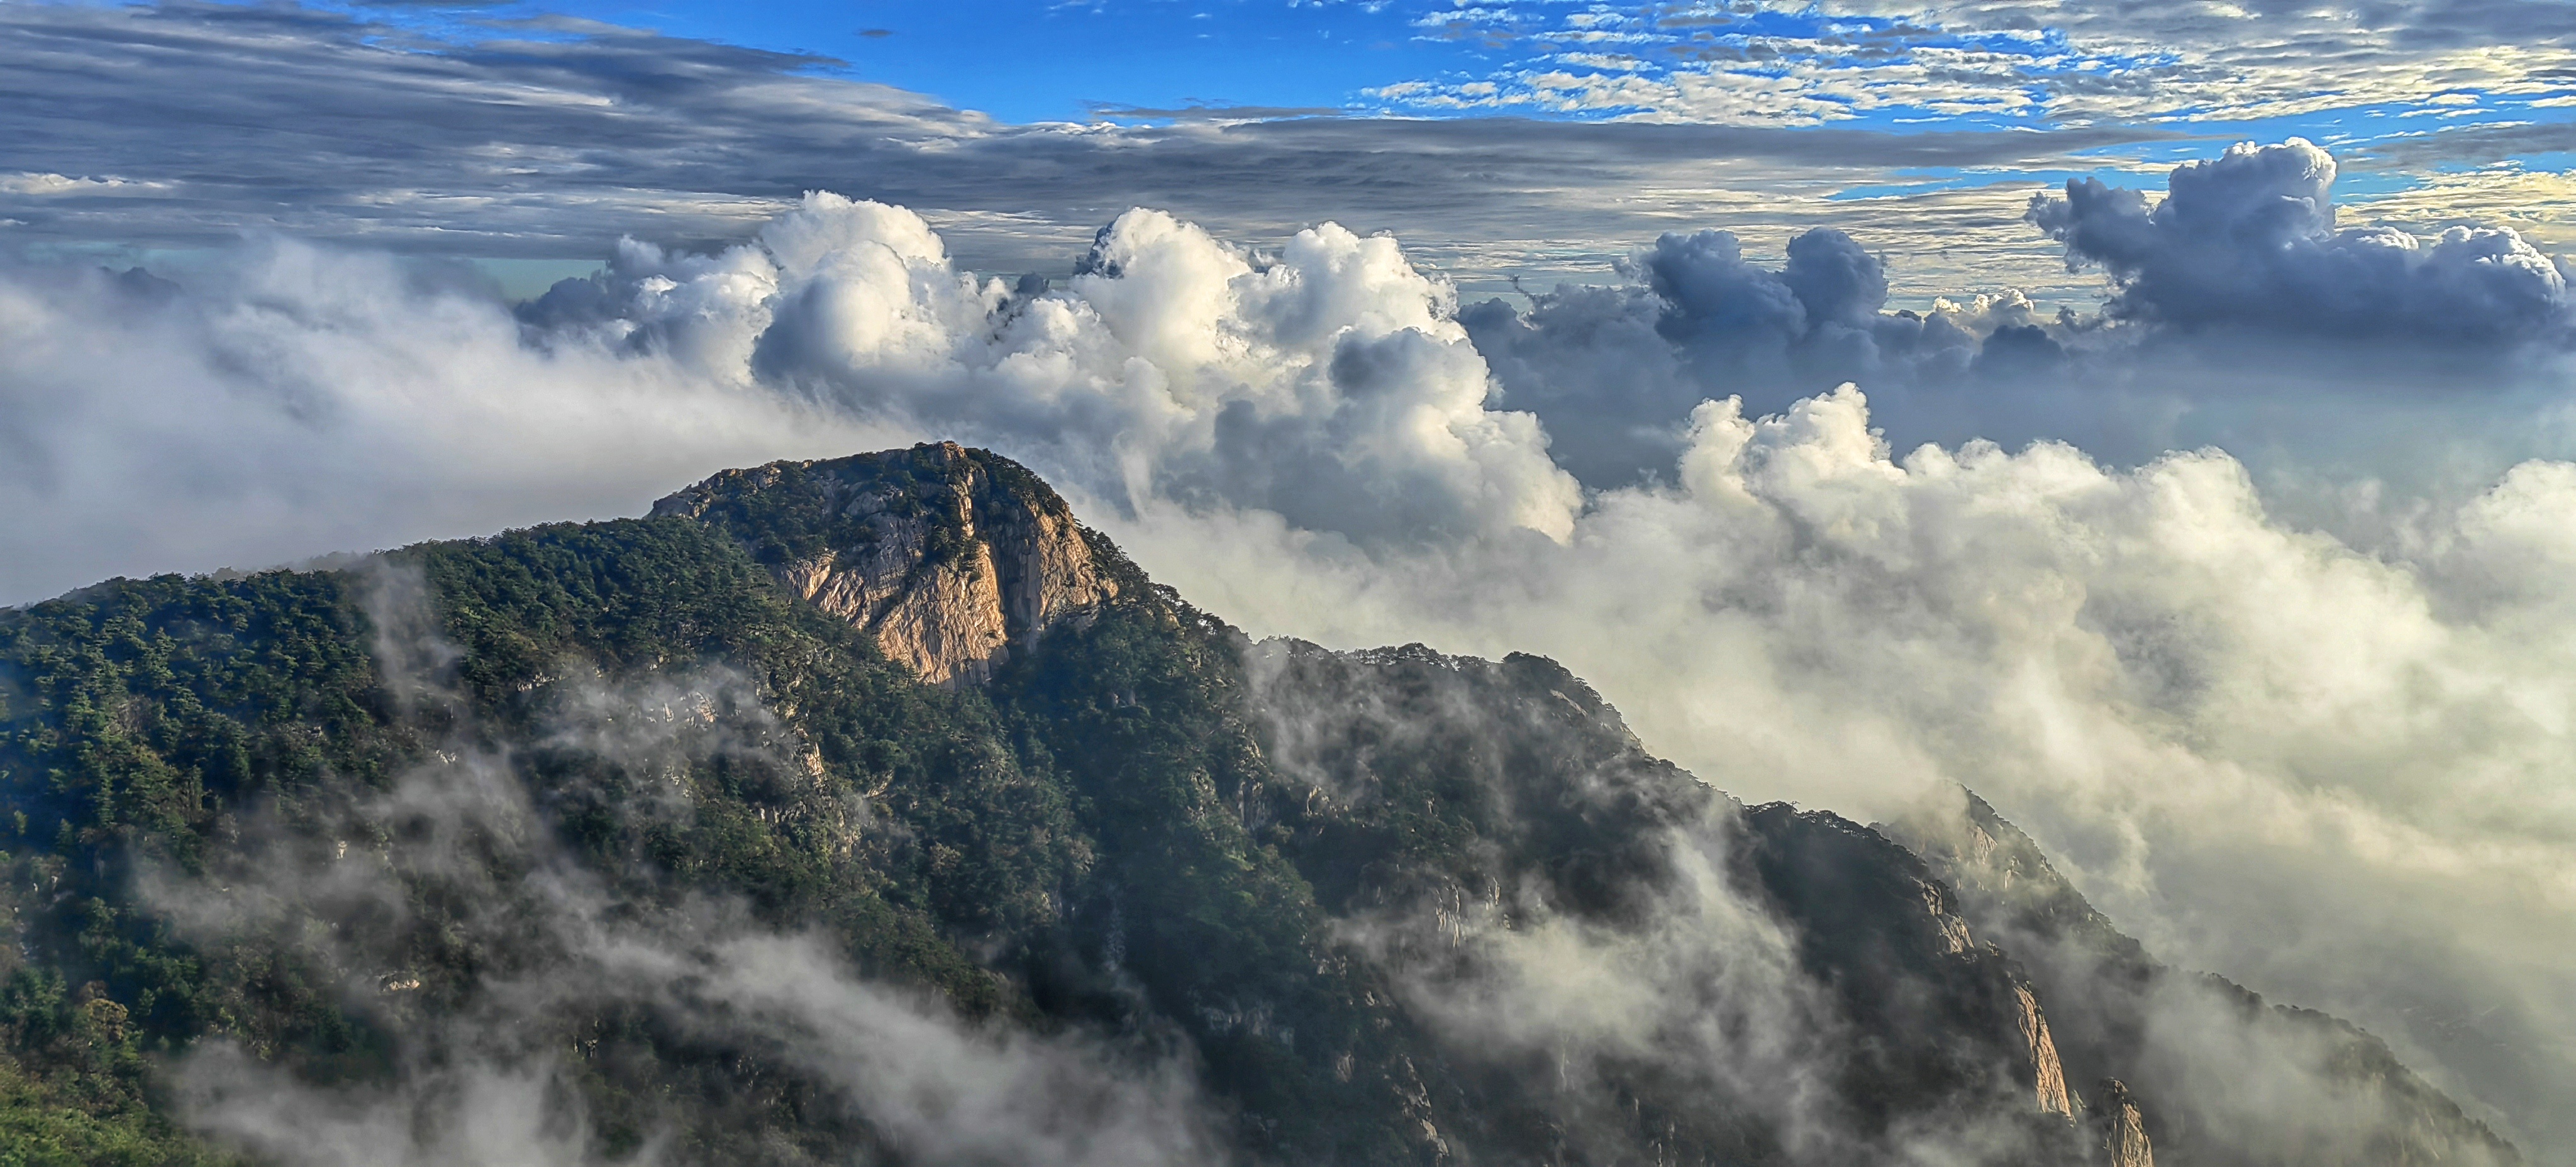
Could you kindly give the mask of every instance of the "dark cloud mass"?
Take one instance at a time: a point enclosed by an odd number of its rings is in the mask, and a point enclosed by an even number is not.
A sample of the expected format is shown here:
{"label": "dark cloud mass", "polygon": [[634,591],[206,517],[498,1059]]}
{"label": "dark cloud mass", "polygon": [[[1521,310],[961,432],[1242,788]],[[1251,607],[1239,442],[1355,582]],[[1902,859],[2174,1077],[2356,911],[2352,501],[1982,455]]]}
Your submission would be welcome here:
{"label": "dark cloud mass", "polygon": [[[2064,244],[2070,265],[2107,274],[2109,293],[2096,312],[2047,311],[2018,293],[1934,300],[1930,311],[1890,310],[1887,265],[1859,238],[1825,227],[1791,236],[1779,265],[1752,261],[1733,232],[1666,233],[1618,266],[1619,284],[1573,284],[1468,306],[1459,318],[1491,364],[1505,403],[1542,419],[1560,462],[1596,487],[1659,473],[1684,444],[1686,412],[1700,399],[1739,396],[1750,413],[1770,412],[1849,380],[1870,390],[1874,417],[1899,448],[1922,442],[2073,440],[2097,456],[2132,462],[2200,443],[2257,451],[2293,439],[2311,459],[2385,442],[2339,424],[2384,422],[2324,403],[2362,396],[2418,412],[2403,424],[2421,435],[2467,433],[2554,390],[2576,322],[2566,260],[2545,254],[2509,227],[2452,226],[2428,243],[2393,225],[2337,226],[2332,156],[2297,139],[2268,148],[2247,144],[2175,169],[2165,199],[2083,178],[2030,200],[2028,224]],[[2515,457],[2560,447],[2505,440]],[[2418,446],[2420,467],[2444,464]]]}
{"label": "dark cloud mass", "polygon": [[2247,328],[2298,335],[2412,344],[2511,344],[2562,337],[2572,321],[2566,262],[2543,254],[2508,228],[2454,227],[2426,246],[2402,230],[2377,226],[2337,229],[2334,158],[2309,142],[2295,139],[2278,146],[2239,145],[2212,161],[2188,163],[2172,172],[2168,197],[2150,207],[2144,193],[2087,179],[2069,181],[2062,195],[2033,196],[2030,220],[2066,245],[2070,262],[2099,263],[2116,281],[2108,311],[2116,317],[2190,328]]}
{"label": "dark cloud mass", "polygon": [[1738,393],[1767,410],[1781,393],[1813,392],[1849,380],[1881,387],[1954,380],[1974,364],[1988,316],[2017,321],[2013,306],[1974,312],[1888,313],[1885,264],[1842,231],[1818,227],[1789,240],[1786,262],[1776,270],[1746,260],[1736,236],[1720,230],[1665,234],[1622,265],[1625,286],[1566,285],[1532,297],[1526,314],[1497,299],[1462,312],[1461,320],[1494,365],[1508,404],[1535,411],[1549,426],[1560,460],[1589,483],[1617,483],[1667,464],[1682,446],[1682,418],[1701,399]]}

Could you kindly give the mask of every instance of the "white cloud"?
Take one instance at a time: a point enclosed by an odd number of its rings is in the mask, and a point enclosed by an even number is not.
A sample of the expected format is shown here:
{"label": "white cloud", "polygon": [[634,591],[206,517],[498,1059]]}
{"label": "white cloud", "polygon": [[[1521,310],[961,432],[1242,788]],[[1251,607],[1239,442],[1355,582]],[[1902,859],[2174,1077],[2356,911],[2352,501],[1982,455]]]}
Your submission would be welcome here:
{"label": "white cloud", "polygon": [[702,378],[674,362],[630,361],[597,344],[528,348],[508,310],[459,276],[391,259],[274,242],[252,245],[189,277],[196,290],[170,295],[95,271],[23,269],[0,275],[0,341],[13,355],[0,380],[0,547],[0,594],[20,602],[111,575],[253,566],[331,550],[360,549],[562,518],[621,513],[721,462],[758,461],[793,451],[820,455],[893,440],[894,434],[816,411],[762,389]]}
{"label": "white cloud", "polygon": [[1454,292],[1407,264],[1392,238],[1359,236],[1330,223],[1296,234],[1276,257],[1252,257],[1160,212],[1130,211],[1103,230],[1079,272],[1059,292],[1019,292],[957,272],[923,222],[908,211],[818,194],[762,232],[761,241],[704,260],[671,260],[639,247],[620,258],[600,293],[619,310],[599,326],[728,379],[769,378],[860,415],[1004,444],[1051,446],[1095,481],[1117,480],[1138,493],[1196,493],[1278,511],[1310,526],[1376,539],[1520,527],[1561,536],[1581,502],[1577,485],[1546,458],[1544,436],[1530,415],[1487,409],[1487,369],[1452,316]]}
{"label": "white cloud", "polygon": [[[2479,93],[2511,103],[2552,100],[2569,59],[2567,21],[2553,8],[2513,1],[2386,5],[2370,9],[2190,5],[2036,4],[2014,0],[1931,3],[1865,1],[1820,5],[1766,3],[1589,9],[1549,19],[1533,13],[1456,20],[1451,35],[1477,36],[1524,55],[1480,81],[1490,91],[1470,94],[1455,80],[1403,82],[1374,91],[1397,103],[1440,108],[1540,108],[1656,119],[1747,125],[1813,125],[1893,110],[2055,125],[2261,119],[2401,103],[2474,103]],[[1565,49],[1615,41],[1650,67],[1591,62]]]}
{"label": "white cloud", "polygon": [[171,184],[159,182],[146,182],[113,177],[71,177],[54,173],[19,172],[10,174],[0,174],[0,193],[33,196],[48,196],[97,193],[125,190],[141,191],[165,189]]}

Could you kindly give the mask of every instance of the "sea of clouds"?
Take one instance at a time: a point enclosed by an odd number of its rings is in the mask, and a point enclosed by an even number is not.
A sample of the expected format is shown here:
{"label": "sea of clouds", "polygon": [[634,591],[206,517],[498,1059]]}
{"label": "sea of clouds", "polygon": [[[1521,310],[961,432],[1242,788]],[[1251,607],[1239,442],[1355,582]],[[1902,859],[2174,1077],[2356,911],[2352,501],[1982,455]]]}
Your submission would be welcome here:
{"label": "sea of clouds", "polygon": [[1885,269],[1860,239],[1810,230],[1769,268],[1724,232],[1674,233],[1642,246],[1613,281],[1470,305],[1390,239],[1323,224],[1281,241],[1229,242],[1157,211],[1131,210],[1104,228],[1068,280],[1007,279],[962,271],[918,215],[819,192],[741,245],[699,254],[628,240],[597,275],[513,305],[470,269],[267,237],[155,274],[17,262],[0,282],[0,602],[28,602],[108,575],[255,566],[559,519],[641,513],[653,498],[720,468],[947,438],[988,446],[1037,468],[1162,582],[1257,635],[1552,655],[1600,688],[1653,749],[1734,793],[1887,819],[1966,784],[2034,835],[2105,912],[2164,959],[2356,1020],[2545,1160],[2575,1151],[2576,976],[2576,599],[2576,443],[2566,403],[2570,268],[2506,230],[2464,226],[2431,240],[2338,221],[2328,154],[2298,140],[2181,167],[2162,200],[2085,181],[2033,200],[2030,222],[2109,280],[2101,312],[2044,316],[2012,294],[1889,313]]}

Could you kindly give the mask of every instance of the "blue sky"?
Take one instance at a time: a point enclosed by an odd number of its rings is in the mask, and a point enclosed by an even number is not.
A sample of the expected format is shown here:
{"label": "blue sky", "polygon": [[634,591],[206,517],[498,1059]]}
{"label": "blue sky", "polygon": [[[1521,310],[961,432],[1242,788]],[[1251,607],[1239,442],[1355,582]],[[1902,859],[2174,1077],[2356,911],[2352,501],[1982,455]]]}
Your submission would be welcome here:
{"label": "blue sky", "polygon": [[585,2],[513,7],[514,14],[545,10],[692,37],[843,58],[850,76],[910,89],[1013,122],[1087,119],[1097,104],[1160,108],[1197,104],[1339,109],[1361,103],[1366,88],[1442,71],[1491,69],[1503,55],[1419,37],[1405,8],[1340,4],[1292,6],[1267,0],[1219,0],[1215,3],[1107,2],[1097,4],[849,2],[800,0],[748,5],[691,0],[651,5]]}
{"label": "blue sky", "polygon": [[1425,75],[1480,75],[1507,64],[1518,55],[1432,34],[1414,26],[1426,6],[1231,0],[1204,3],[1116,0],[1087,4],[782,0],[754,5],[691,0],[646,5],[570,0],[555,3],[421,10],[394,18],[405,24],[466,30],[491,21],[557,15],[765,49],[838,58],[833,73],[919,92],[1011,122],[1089,120],[1103,107],[1263,106],[1284,109],[1355,110],[1381,106],[1366,90]]}
{"label": "blue sky", "polygon": [[[1799,69],[1850,76],[1883,93],[1827,97],[1844,107],[1822,119],[1903,129],[2027,126],[2106,117],[2046,99],[2055,82],[2124,76],[2145,83],[2207,67],[2231,30],[2161,42],[2162,27],[2074,29],[2049,21],[2055,5],[2034,5],[2017,20],[1951,20],[1928,4],[1922,13],[1857,15],[1804,4],[1741,0],[1719,5],[1439,0],[1099,0],[1071,3],[774,0],[758,4],[673,0],[655,4],[563,0],[466,8],[349,6],[373,17],[476,36],[521,19],[553,15],[834,60],[823,72],[907,89],[1014,123],[1092,119],[1106,112],[1214,107],[1417,116],[1652,117],[1689,121],[1743,120],[1604,92],[1577,101],[1530,86],[1531,75],[1658,82],[1709,74],[1713,62],[1738,79],[1774,78]],[[2378,137],[2409,116],[2458,123],[2566,119],[2550,101],[2576,91],[2536,69],[2465,72],[2424,57],[2417,85],[2357,84],[2284,42],[2285,62],[2313,78],[2306,92],[2262,92],[2254,69],[2235,63],[2246,92],[2210,101],[2199,87],[2164,83],[2167,96],[2136,101],[2107,116],[2241,129],[2247,136]],[[1987,76],[1973,83],[1884,85],[1890,65]],[[2395,44],[2414,31],[2394,24],[2371,31]],[[1757,120],[1812,121],[1814,116],[1755,114]],[[2266,114],[2286,100],[2298,113]]]}
{"label": "blue sky", "polygon": [[[2346,156],[2345,198],[2364,199],[2418,189],[2438,173],[2566,169],[2563,152],[2504,148],[2401,165],[2379,163],[2372,149],[2482,126],[2522,131],[2576,122],[2565,74],[2549,76],[2547,51],[2527,62],[2495,62],[2500,46],[2467,42],[2430,53],[2401,5],[2375,26],[2245,21],[2245,29],[2089,15],[2086,5],[1820,6],[1771,2],[1623,4],[1460,0],[1101,0],[1067,3],[776,0],[772,2],[559,0],[469,8],[351,6],[344,10],[461,39],[530,35],[527,22],[562,17],[817,58],[813,73],[897,87],[1012,124],[1101,121],[1158,125],[1168,112],[1204,109],[1237,116],[1478,117],[1860,127],[1898,134],[2115,125],[2174,136],[2099,148],[2100,164],[2037,170],[1915,166],[1836,192],[1842,200],[2091,175],[2122,182],[2208,153],[2216,143],[2308,137]],[[2355,69],[2350,51],[2318,59],[2300,39],[2382,42],[2384,58]],[[2083,92],[2125,86],[2134,92],[2106,102]],[[2515,0],[2496,0],[2497,22],[2512,24]]]}

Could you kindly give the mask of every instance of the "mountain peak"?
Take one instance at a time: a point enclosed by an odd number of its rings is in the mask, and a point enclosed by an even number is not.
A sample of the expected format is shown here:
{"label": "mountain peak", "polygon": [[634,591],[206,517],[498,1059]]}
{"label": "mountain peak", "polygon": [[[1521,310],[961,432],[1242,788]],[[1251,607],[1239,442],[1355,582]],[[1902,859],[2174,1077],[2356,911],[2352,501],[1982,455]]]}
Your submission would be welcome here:
{"label": "mountain peak", "polygon": [[652,515],[691,518],[714,526],[745,546],[789,591],[870,634],[885,653],[933,684],[981,683],[1016,649],[1026,651],[1045,631],[1067,620],[1080,620],[1122,590],[1107,540],[1081,527],[1063,499],[1027,468],[989,451],[943,442],[824,461],[785,461],[721,473],[658,501]]}

